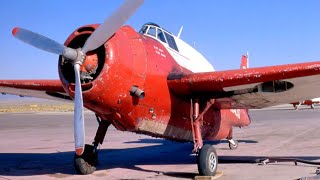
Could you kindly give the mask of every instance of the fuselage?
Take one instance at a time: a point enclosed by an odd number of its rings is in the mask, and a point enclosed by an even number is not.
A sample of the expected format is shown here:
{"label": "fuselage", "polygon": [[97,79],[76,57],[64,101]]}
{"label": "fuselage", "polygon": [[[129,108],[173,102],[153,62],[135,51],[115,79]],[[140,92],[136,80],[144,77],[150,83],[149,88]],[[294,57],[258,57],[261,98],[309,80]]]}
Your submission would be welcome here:
{"label": "fuselage", "polygon": [[[186,141],[192,141],[191,117],[190,113],[191,101],[191,97],[186,97],[173,93],[169,88],[167,84],[167,80],[177,78],[192,73],[214,71],[213,67],[202,55],[187,44],[170,33],[153,24],[156,31],[161,30],[164,34],[165,42],[156,36],[147,35],[148,31],[138,33],[129,26],[124,26],[117,31],[103,46],[87,54],[86,62],[81,66],[81,71],[84,106],[97,114],[104,120],[109,121],[119,130],[136,132],[175,140]],[[247,110],[225,109],[216,109],[212,108],[204,115],[202,133],[203,137],[210,140],[226,138],[234,125],[240,127],[248,125],[250,121]],[[66,91],[73,97],[74,91],[73,70],[66,59],[60,56],[59,65],[59,75]],[[98,25],[89,25],[80,28],[73,32],[66,41],[65,45],[73,47],[81,47],[86,39]],[[133,86],[141,90],[145,93],[144,98],[137,97],[130,92]],[[200,99],[200,112],[205,106],[206,102],[204,99]],[[176,46],[172,45],[173,39]],[[169,34],[172,37],[165,37]],[[149,24],[147,28],[152,27]]]}

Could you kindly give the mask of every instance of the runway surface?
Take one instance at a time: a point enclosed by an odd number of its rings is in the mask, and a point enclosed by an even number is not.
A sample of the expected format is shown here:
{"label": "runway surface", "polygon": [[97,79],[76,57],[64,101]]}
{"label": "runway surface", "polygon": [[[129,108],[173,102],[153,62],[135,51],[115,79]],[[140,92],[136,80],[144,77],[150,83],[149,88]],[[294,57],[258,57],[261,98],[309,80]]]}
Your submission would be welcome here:
{"label": "runway surface", "polygon": [[[193,145],[189,143],[178,143],[131,133],[117,131],[112,127],[107,133],[104,143],[100,148],[98,170],[92,174],[84,176],[76,174],[73,168],[73,113],[22,113],[0,114],[0,179],[102,179],[193,179],[197,174],[197,167],[195,163],[195,157],[191,152]],[[320,117],[320,106],[314,110],[304,107],[297,111],[290,106],[281,106],[281,107],[250,111],[252,122],[251,126],[241,129],[236,128],[234,136],[239,142],[239,149],[230,151],[226,141],[214,142],[208,142],[216,145],[220,163],[218,169],[224,173],[220,180],[239,179],[295,179],[314,176],[318,166],[299,163],[296,167],[293,162],[281,162],[264,165],[249,162],[260,157],[269,156],[279,156],[299,158],[310,160],[320,161]],[[92,142],[97,126],[94,115],[88,111],[85,115],[86,121],[86,142]]]}

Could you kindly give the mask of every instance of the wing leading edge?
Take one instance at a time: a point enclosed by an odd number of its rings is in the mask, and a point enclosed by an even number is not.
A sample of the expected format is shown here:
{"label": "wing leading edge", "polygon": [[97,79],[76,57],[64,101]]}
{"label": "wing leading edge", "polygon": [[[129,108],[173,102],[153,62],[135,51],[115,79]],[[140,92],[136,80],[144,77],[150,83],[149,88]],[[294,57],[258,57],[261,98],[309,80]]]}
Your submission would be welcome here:
{"label": "wing leading edge", "polygon": [[61,80],[0,80],[0,93],[6,94],[10,94],[24,96],[28,96],[42,98],[46,99],[61,100],[71,100],[70,96],[66,93],[60,81]]}
{"label": "wing leading edge", "polygon": [[216,106],[223,108],[262,108],[307,99],[318,97],[320,96],[320,92],[318,90],[320,87],[320,61],[316,62],[313,62],[264,67],[232,70],[190,74],[174,80],[168,80],[168,84],[171,90],[175,92],[176,94],[186,96],[205,97],[216,98]]}

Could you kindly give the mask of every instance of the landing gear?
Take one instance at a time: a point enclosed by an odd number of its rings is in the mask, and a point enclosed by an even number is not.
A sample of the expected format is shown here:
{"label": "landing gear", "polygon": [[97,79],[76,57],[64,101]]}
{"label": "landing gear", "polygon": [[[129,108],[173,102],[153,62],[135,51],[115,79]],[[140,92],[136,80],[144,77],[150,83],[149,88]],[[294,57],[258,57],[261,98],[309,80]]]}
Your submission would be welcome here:
{"label": "landing gear", "polygon": [[232,150],[234,150],[238,148],[238,141],[233,139],[227,139],[229,143],[229,148]]}
{"label": "landing gear", "polygon": [[76,154],[75,153],[74,160],[74,166],[76,171],[80,174],[89,174],[93,173],[96,169],[96,167],[98,159],[97,153],[97,149],[95,146],[86,144],[84,153],[80,156],[79,156]]}
{"label": "landing gear", "polygon": [[106,121],[101,121],[99,117],[97,115],[97,120],[99,124],[99,126],[94,139],[93,145],[90,145],[86,144],[85,147],[84,153],[80,156],[79,156],[75,153],[74,160],[74,166],[77,173],[87,175],[85,174],[90,174],[94,172],[98,163],[98,152],[97,148],[103,141],[108,128],[110,126],[110,122]]}
{"label": "landing gear", "polygon": [[293,105],[295,110],[299,110],[298,109],[302,104],[304,102],[300,102],[299,100],[299,104],[295,104]]}
{"label": "landing gear", "polygon": [[197,159],[198,169],[200,175],[209,176],[213,176],[216,174],[218,163],[218,157],[215,148],[211,145],[206,144],[200,149],[197,155]]}
{"label": "landing gear", "polygon": [[203,141],[201,131],[201,127],[203,115],[204,115],[214,102],[214,98],[209,101],[208,101],[206,106],[204,110],[203,110],[201,114],[199,114],[199,104],[198,99],[195,99],[194,102],[191,102],[192,107],[191,108],[191,112],[190,114],[192,115],[191,120],[192,132],[193,136],[194,146],[193,152],[196,153],[198,169],[200,175],[207,176],[214,176],[216,173],[217,168],[218,164],[218,157],[214,147],[211,145],[203,145]]}
{"label": "landing gear", "polygon": [[227,138],[227,140],[229,143],[229,148],[232,150],[234,150],[238,148],[238,141],[234,140],[233,137],[233,129],[231,128],[229,132],[229,134]]}
{"label": "landing gear", "polygon": [[315,108],[314,104],[311,104],[311,109],[315,109]]}

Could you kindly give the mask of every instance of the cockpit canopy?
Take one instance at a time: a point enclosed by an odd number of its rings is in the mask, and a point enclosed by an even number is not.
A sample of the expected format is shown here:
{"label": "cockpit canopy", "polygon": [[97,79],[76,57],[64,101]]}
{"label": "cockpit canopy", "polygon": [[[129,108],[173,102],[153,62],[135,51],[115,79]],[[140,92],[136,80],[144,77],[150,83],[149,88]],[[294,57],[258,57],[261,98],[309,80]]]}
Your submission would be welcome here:
{"label": "cockpit canopy", "polygon": [[178,52],[179,52],[174,36],[169,32],[165,30],[158,25],[154,23],[148,23],[144,24],[139,32],[140,33],[151,37],[161,41],[162,42],[166,44],[172,49]]}

